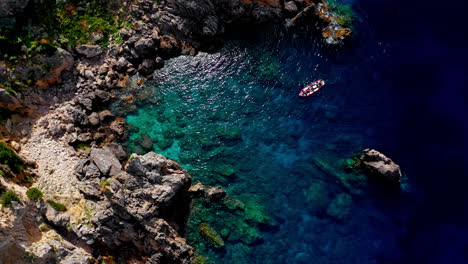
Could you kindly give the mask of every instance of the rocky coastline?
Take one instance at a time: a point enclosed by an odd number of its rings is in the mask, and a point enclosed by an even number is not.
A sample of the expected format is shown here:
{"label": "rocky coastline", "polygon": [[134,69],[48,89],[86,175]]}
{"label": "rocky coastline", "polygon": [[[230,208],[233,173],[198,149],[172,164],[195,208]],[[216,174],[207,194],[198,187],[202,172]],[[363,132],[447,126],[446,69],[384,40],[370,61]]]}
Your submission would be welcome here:
{"label": "rocky coastline", "polygon": [[[191,186],[191,176],[176,162],[151,152],[144,155],[128,154],[120,144],[127,139],[127,128],[124,120],[120,117],[123,113],[135,110],[138,98],[121,96],[132,85],[139,85],[151,76],[154,71],[164,66],[164,61],[176,56],[185,55],[193,56],[199,51],[212,51],[221,47],[227,28],[253,24],[283,23],[289,27],[298,27],[303,23],[316,22],[326,44],[333,45],[339,44],[351,34],[351,30],[341,25],[323,0],[298,0],[294,1],[264,0],[213,1],[151,0],[120,1],[119,6],[128,15],[125,19],[128,26],[119,30],[117,36],[111,36],[108,48],[93,44],[80,44],[75,47],[58,48],[49,53],[27,57],[12,67],[0,62],[1,79],[14,79],[28,86],[16,91],[0,88],[0,107],[8,113],[4,124],[0,128],[2,139],[23,160],[22,171],[26,180],[20,182],[5,176],[0,177],[0,189],[13,191],[19,199],[0,212],[0,237],[4,242],[0,247],[1,263],[90,263],[120,261],[124,263],[191,263],[194,249],[182,238],[192,198],[202,195],[216,201],[225,198],[225,191],[217,188]],[[15,2],[1,1],[2,11],[1,18],[14,26],[15,13],[30,6],[29,0]],[[27,194],[29,187],[39,188],[45,197],[33,201]],[[119,99],[124,108],[114,113],[108,110],[109,104]],[[206,234],[210,234],[209,227],[201,226]],[[129,79],[136,75],[136,83]],[[9,170],[2,165],[2,172]]]}

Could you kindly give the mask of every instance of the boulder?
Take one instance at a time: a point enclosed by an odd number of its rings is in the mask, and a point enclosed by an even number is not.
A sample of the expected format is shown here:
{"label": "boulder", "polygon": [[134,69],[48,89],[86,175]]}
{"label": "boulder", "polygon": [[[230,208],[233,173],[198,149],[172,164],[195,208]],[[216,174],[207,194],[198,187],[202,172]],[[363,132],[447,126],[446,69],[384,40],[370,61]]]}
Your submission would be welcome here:
{"label": "boulder", "polygon": [[155,69],[155,64],[156,66],[155,60],[149,59],[144,59],[142,63],[140,65],[138,69],[141,75],[145,76],[153,74],[153,73]]}
{"label": "boulder", "polygon": [[129,157],[123,147],[119,144],[115,143],[108,143],[103,147],[106,149],[107,149],[113,153],[119,160],[123,162],[124,161]]}
{"label": "boulder", "polygon": [[84,160],[80,160],[76,166],[75,169],[75,174],[79,180],[87,178],[88,179],[93,179],[102,177],[101,172],[99,169],[92,160],[86,159]]}
{"label": "boulder", "polygon": [[205,190],[206,187],[201,183],[197,183],[189,188],[189,193],[196,197],[200,197],[204,196]]}
{"label": "boulder", "polygon": [[106,148],[92,148],[90,154],[90,158],[99,169],[99,170],[103,175],[112,177],[122,172],[122,167],[119,161],[112,151]]}
{"label": "boulder", "polygon": [[160,57],[156,57],[155,62],[155,66],[154,64],[155,69],[159,69],[164,67],[164,63],[165,64],[163,59]]}
{"label": "boulder", "polygon": [[4,89],[0,88],[0,108],[4,108],[9,110],[11,111],[15,111],[19,109],[24,107],[16,97],[11,95]]}
{"label": "boulder", "polygon": [[155,41],[151,38],[142,38],[135,42],[134,47],[136,52],[140,58],[145,59],[150,58],[154,58],[156,51],[157,50]]}
{"label": "boulder", "polygon": [[76,50],[77,53],[89,59],[100,55],[103,53],[101,47],[98,45],[91,45],[85,44],[83,45],[78,45],[75,50]]}
{"label": "boulder", "polygon": [[376,150],[372,149],[364,149],[362,153],[359,158],[360,162],[360,166],[364,171],[370,179],[387,184],[392,185],[399,185],[402,175],[399,165],[394,162],[383,154]]}
{"label": "boulder", "polygon": [[89,122],[92,126],[96,126],[99,125],[100,122],[98,114],[95,112],[91,113],[88,117]]}
{"label": "boulder", "polygon": [[168,59],[176,56],[180,54],[181,52],[181,45],[173,36],[169,35],[162,35],[161,38],[159,52],[160,56],[164,59]]}
{"label": "boulder", "polygon": [[151,138],[148,134],[144,133],[143,132],[140,136],[138,143],[143,149],[147,151],[151,151],[153,148],[153,142]]}
{"label": "boulder", "polygon": [[124,57],[120,57],[117,61],[115,65],[115,69],[119,71],[120,72],[125,72],[129,67],[129,61]]}
{"label": "boulder", "polygon": [[285,12],[289,15],[294,15],[298,13],[298,8],[295,2],[293,1],[289,1],[284,3],[284,8]]}
{"label": "boulder", "polygon": [[98,114],[99,118],[100,121],[104,123],[108,123],[113,121],[114,119],[115,121],[115,115],[114,115],[108,110],[103,110]]}
{"label": "boulder", "polygon": [[218,201],[225,197],[226,195],[226,191],[223,189],[219,187],[211,187],[206,191],[207,197],[211,199],[211,200]]}
{"label": "boulder", "polygon": [[[36,81],[36,85],[41,88],[46,88],[56,83],[60,83],[62,81],[61,78],[63,72],[70,71],[74,64],[74,59],[72,55],[68,51],[58,48],[52,56],[48,57],[40,57],[38,58],[42,63],[44,65],[42,69],[52,69],[47,72],[43,73],[42,72],[42,76],[34,76],[40,78]],[[24,73],[22,73],[24,79],[30,79],[30,71],[25,67]]]}

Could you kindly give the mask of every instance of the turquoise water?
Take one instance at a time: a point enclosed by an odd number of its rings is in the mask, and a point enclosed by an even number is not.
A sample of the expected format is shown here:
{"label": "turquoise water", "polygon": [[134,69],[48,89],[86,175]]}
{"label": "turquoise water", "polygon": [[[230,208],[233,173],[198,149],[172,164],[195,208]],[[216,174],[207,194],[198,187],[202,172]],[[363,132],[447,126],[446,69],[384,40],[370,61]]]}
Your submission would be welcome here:
{"label": "turquoise water", "polygon": [[[147,134],[152,140],[153,150],[178,161],[192,174],[194,181],[225,188],[230,196],[242,203],[242,209],[197,203],[186,234],[199,253],[215,263],[379,263],[380,259],[395,260],[399,258],[397,238],[404,233],[402,226],[405,219],[394,215],[398,202],[383,206],[388,197],[383,197],[361,189],[359,183],[347,185],[342,161],[363,148],[381,146],[381,135],[392,130],[392,116],[399,111],[397,106],[386,102],[392,90],[372,68],[386,60],[385,46],[377,42],[349,51],[328,51],[318,43],[315,37],[301,33],[287,33],[278,28],[260,31],[248,40],[230,40],[221,51],[210,54],[201,53],[194,57],[180,57],[169,60],[165,67],[155,73],[154,80],[140,87],[133,85],[133,95],[139,100],[138,110],[126,117],[130,127],[129,150],[139,152],[149,151],[141,148],[141,134]],[[310,98],[298,98],[299,89],[317,79],[324,79],[328,84]],[[226,241],[222,249],[201,234],[199,225],[205,222]]]}
{"label": "turquoise water", "polygon": [[[282,28],[259,29],[252,32],[242,29],[228,41],[223,49],[212,54],[201,53],[195,57],[180,57],[170,60],[164,68],[156,72],[153,80],[140,87],[134,82],[123,96],[135,96],[137,104],[116,104],[113,110],[127,116],[130,127],[129,150],[143,153],[152,150],[177,160],[192,174],[194,181],[224,187],[232,199],[219,203],[196,201],[185,235],[201,256],[206,256],[209,263],[467,263],[467,178],[467,108],[465,35],[453,26],[462,24],[464,8],[417,2],[356,0],[351,2],[359,15],[352,41],[342,51],[326,47],[306,27],[297,32],[287,32]],[[400,193],[389,194],[374,186],[368,186],[364,177],[345,172],[343,159],[366,147],[378,148],[400,164],[410,184],[405,183]],[[303,86],[319,78],[328,84],[312,97],[301,99],[296,95]]]}

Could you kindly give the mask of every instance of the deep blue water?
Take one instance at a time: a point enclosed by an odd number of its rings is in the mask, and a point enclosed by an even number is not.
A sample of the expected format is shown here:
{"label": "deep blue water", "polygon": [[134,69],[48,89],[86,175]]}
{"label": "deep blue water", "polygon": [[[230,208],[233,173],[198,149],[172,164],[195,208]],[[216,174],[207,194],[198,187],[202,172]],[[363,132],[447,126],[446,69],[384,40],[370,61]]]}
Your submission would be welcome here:
{"label": "deep blue water", "polygon": [[[197,246],[200,253],[219,263],[467,263],[468,253],[467,234],[467,144],[468,113],[467,68],[463,34],[453,29],[444,19],[444,14],[457,20],[456,11],[441,5],[420,5],[398,1],[375,1],[359,0],[351,3],[360,17],[352,43],[343,50],[330,49],[306,29],[296,32],[287,32],[280,28],[259,29],[249,34],[234,34],[221,51],[171,59],[163,69],[156,72],[154,81],[134,90],[141,101],[138,111],[127,116],[128,123],[134,126],[130,135],[130,148],[135,151],[135,140],[144,132],[153,139],[155,151],[180,161],[196,181],[224,187],[230,196],[243,202],[256,217],[246,217],[239,213],[219,214],[218,218],[207,217],[201,220],[194,216],[188,234],[189,240]],[[405,175],[405,183],[400,193],[390,195],[377,189],[366,190],[359,194],[338,182],[342,169],[339,161],[368,146],[378,149],[400,164]],[[199,222],[208,222],[226,241],[224,249],[217,249],[196,235]],[[307,99],[298,98],[297,93],[305,85],[320,77],[328,83],[320,92]],[[343,202],[339,197],[350,198],[350,203]],[[338,218],[332,211],[343,215]]]}

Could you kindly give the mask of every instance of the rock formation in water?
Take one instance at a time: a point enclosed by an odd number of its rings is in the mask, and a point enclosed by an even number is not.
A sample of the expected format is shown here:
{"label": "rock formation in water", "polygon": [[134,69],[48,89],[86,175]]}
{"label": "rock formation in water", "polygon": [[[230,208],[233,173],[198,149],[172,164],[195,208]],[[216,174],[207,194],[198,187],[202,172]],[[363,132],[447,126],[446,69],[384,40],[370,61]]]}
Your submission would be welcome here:
{"label": "rock formation in water", "polygon": [[359,167],[367,174],[369,178],[375,181],[390,185],[397,186],[400,184],[402,175],[399,164],[398,165],[389,158],[380,152],[374,149],[365,149],[359,157],[360,162]]}

